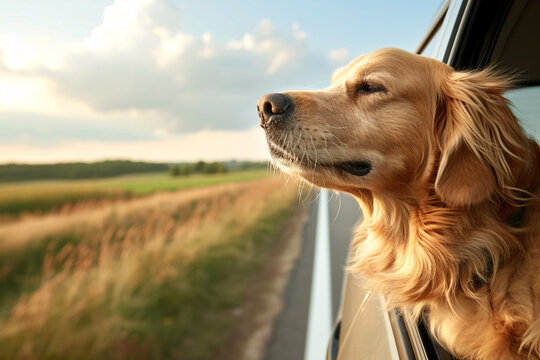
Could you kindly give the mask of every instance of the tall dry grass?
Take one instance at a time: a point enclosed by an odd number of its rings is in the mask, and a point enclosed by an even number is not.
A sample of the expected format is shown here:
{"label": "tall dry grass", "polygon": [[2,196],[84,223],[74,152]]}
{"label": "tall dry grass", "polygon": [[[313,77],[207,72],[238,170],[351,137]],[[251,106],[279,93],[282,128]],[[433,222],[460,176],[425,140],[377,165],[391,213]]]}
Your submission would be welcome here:
{"label": "tall dry grass", "polygon": [[282,182],[274,178],[246,183],[232,184],[159,195],[62,214],[29,217],[0,225],[0,286],[7,290],[0,300],[0,358],[43,359],[141,358],[174,358],[197,359],[208,358],[217,348],[232,320],[230,310],[235,307],[252,270],[260,263],[264,252],[295,201],[296,190],[284,188]]}
{"label": "tall dry grass", "polygon": [[69,212],[79,209],[99,206],[106,202],[117,201],[135,197],[147,196],[154,193],[212,186],[217,184],[250,181],[267,177],[267,173],[262,170],[253,170],[249,171],[239,171],[223,174],[197,174],[184,177],[172,177],[167,173],[158,173],[138,174],[98,179],[33,181],[18,183],[0,183],[0,223],[7,222],[15,218],[55,211]]}

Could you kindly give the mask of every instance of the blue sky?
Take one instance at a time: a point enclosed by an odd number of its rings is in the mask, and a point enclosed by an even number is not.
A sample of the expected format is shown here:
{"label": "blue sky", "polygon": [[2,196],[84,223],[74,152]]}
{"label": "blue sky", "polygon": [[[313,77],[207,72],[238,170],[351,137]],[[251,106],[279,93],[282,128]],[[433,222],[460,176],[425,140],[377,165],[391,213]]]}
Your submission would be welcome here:
{"label": "blue sky", "polygon": [[300,1],[242,1],[104,0],[38,1],[20,0],[0,3],[0,161],[42,162],[112,158],[126,158],[164,161],[229,158],[266,158],[266,149],[262,133],[257,128],[256,101],[263,93],[292,89],[318,89],[328,86],[332,71],[360,54],[391,45],[413,51],[427,30],[439,5],[439,1],[357,1],[335,2]]}

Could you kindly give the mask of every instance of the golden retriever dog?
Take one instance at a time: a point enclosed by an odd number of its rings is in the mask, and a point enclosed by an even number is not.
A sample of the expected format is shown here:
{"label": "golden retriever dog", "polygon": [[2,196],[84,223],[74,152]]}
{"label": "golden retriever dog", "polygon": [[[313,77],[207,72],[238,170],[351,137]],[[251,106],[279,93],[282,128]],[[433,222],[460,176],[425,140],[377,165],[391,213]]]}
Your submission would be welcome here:
{"label": "golden retriever dog", "polygon": [[492,70],[461,72],[433,59],[390,48],[363,55],[334,73],[330,87],[321,91],[294,91],[263,96],[258,103],[258,110],[275,165],[282,170],[318,186],[347,192],[355,196],[361,207],[364,218],[355,235],[349,269],[366,278],[369,287],[384,294],[390,307],[396,306],[415,317],[424,316],[433,335],[453,354],[463,359],[540,359],[540,147],[524,134],[502,93],[511,85],[509,78]]}

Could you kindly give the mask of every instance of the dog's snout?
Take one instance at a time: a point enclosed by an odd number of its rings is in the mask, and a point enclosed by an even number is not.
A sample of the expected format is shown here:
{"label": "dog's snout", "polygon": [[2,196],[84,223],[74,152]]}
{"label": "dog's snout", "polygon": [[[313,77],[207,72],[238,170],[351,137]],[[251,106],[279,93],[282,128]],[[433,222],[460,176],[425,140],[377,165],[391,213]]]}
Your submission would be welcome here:
{"label": "dog's snout", "polygon": [[265,128],[275,121],[281,122],[290,113],[292,109],[292,103],[291,99],[287,95],[279,93],[273,93],[262,96],[257,105],[257,109],[261,120],[261,127]]}

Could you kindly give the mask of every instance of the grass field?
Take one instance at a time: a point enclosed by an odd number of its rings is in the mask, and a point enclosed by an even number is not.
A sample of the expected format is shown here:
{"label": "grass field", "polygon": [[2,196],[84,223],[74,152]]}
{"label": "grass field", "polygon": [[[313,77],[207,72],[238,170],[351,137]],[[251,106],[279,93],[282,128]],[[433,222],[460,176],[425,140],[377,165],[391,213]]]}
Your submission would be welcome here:
{"label": "grass field", "polygon": [[[218,350],[235,320],[235,309],[239,306],[247,284],[262,262],[296,201],[296,190],[274,178],[230,183],[236,174],[223,177],[208,178],[206,184],[221,183],[215,186],[194,188],[197,184],[188,181],[168,184],[168,178],[155,176],[154,180],[166,182],[165,190],[171,190],[177,185],[185,190],[166,193],[157,193],[128,201],[107,202],[95,207],[73,209],[67,212],[29,216],[4,222],[0,229],[0,359],[211,359]],[[111,188],[128,189],[139,195],[162,190],[157,186],[140,182],[141,177],[127,177],[108,180]],[[265,172],[251,172],[235,178],[241,181],[264,176]]]}
{"label": "grass field", "polygon": [[75,204],[90,203],[113,199],[120,199],[146,195],[156,192],[180,190],[225,183],[246,181],[260,179],[267,176],[267,170],[252,170],[225,174],[209,175],[196,175],[172,178],[168,173],[156,173],[132,175],[93,180],[71,180],[39,181],[16,183],[6,183],[0,184],[0,217],[8,218],[15,217],[27,212],[46,212],[52,210],[68,209]]}

